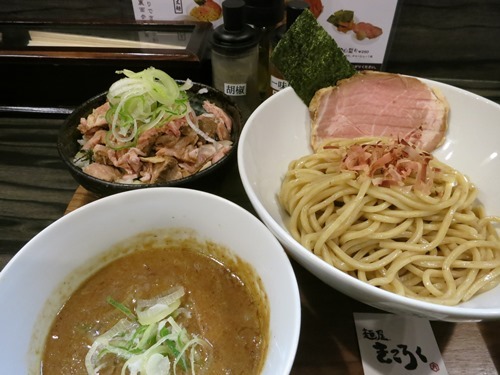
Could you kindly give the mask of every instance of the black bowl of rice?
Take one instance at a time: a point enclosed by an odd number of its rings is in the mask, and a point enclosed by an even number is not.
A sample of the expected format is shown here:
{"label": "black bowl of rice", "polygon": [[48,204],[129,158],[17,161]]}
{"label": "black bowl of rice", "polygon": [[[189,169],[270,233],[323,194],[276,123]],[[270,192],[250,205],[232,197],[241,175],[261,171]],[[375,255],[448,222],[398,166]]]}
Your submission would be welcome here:
{"label": "black bowl of rice", "polygon": [[[75,180],[87,190],[100,196],[104,196],[135,189],[170,186],[196,188],[208,180],[212,181],[225,171],[228,164],[234,157],[243,123],[240,110],[228,96],[213,88],[202,84],[188,81],[175,81],[184,95],[184,102],[177,103],[174,110],[168,109],[154,119],[136,119],[129,115],[141,111],[145,105],[141,96],[127,102],[110,104],[109,91],[100,94],[88,100],[76,108],[66,119],[59,132],[57,145],[59,154]],[[118,118],[114,115],[128,105],[135,107],[124,117],[130,126],[124,130],[113,126],[113,121]],[[188,113],[183,116],[175,111]],[[161,110],[153,106],[155,113]],[[134,137],[131,131],[136,131]]]}

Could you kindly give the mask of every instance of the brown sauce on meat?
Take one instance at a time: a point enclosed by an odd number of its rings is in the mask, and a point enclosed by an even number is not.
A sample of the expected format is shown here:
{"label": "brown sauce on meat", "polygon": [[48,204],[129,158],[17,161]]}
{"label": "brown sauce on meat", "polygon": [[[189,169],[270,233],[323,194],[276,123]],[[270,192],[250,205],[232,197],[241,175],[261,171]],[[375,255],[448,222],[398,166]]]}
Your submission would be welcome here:
{"label": "brown sauce on meat", "polygon": [[[200,335],[212,345],[208,370],[202,374],[257,374],[261,371],[267,350],[269,335],[269,310],[267,300],[260,281],[251,267],[220,246],[212,243],[201,243],[194,239],[173,240],[151,233],[142,235],[115,248],[113,252],[123,254],[89,277],[71,296],[56,317],[48,335],[42,360],[42,374],[86,374],[85,356],[94,338],[111,328],[123,315],[105,301],[109,296],[132,307],[135,299],[146,299],[163,295],[174,286],[183,286],[186,292],[181,307],[188,307],[192,316],[181,321],[190,333]],[[115,368],[100,374],[120,374],[122,365],[118,363]]]}

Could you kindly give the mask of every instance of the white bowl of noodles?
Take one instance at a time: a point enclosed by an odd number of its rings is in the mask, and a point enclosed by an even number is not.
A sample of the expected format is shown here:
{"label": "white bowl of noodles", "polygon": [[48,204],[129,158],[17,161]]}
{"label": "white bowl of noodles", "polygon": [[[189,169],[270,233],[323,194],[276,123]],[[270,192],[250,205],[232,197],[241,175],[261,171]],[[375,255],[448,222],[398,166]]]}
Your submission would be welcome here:
{"label": "white bowl of noodles", "polygon": [[[289,374],[295,357],[300,331],[300,300],[297,283],[292,267],[280,243],[256,217],[235,204],[217,196],[190,189],[169,187],[134,190],[100,199],[68,214],[45,229],[22,248],[0,273],[0,300],[6,301],[0,316],[5,323],[0,346],[0,374],[88,373],[80,368],[82,360],[93,362],[95,357],[79,354],[82,349],[88,353],[90,335],[97,338],[92,347],[110,343],[102,325],[112,316],[128,319],[129,313],[121,314],[125,309],[114,310],[116,303],[106,305],[106,298],[95,298],[103,289],[108,289],[108,296],[130,308],[141,299],[155,289],[170,289],[171,278],[176,277],[173,289],[176,294],[183,287],[187,303],[182,302],[176,314],[168,316],[179,323],[192,321],[199,331],[196,337],[206,340],[209,366],[217,362],[239,358],[246,363],[250,358],[254,369],[240,372],[266,375]],[[82,340],[62,358],[57,350],[47,349],[83,330],[87,332]],[[164,334],[171,335],[176,325],[164,322],[163,329],[158,328],[156,345],[158,349]],[[73,314],[93,315],[65,327],[60,323],[69,316]],[[132,349],[129,353],[135,359],[131,364],[136,365],[148,360],[147,354]],[[227,285],[232,290],[246,290],[245,304],[240,304],[234,297],[242,293],[227,295]],[[235,341],[223,350],[215,344],[219,339]],[[102,358],[114,352],[121,353],[129,344],[117,346]],[[169,303],[153,297],[154,307],[159,308]],[[55,369],[51,372],[46,368],[55,357]],[[176,374],[192,373],[190,366],[188,371],[177,369]],[[77,371],[63,367],[68,364],[78,366]],[[112,314],[100,314],[102,306]],[[186,337],[192,337],[188,322]],[[243,326],[233,326],[238,321],[243,322]],[[178,357],[183,353],[179,349],[174,355]],[[123,292],[132,299],[120,297]],[[200,357],[199,352],[195,357],[195,365]],[[214,373],[225,372],[217,367]],[[165,343],[177,345],[169,339]],[[185,360],[189,367],[191,357]],[[167,327],[172,332],[163,332]]]}
{"label": "white bowl of noodles", "polygon": [[[369,284],[338,269],[306,248],[293,237],[290,230],[290,216],[280,204],[279,194],[288,166],[292,161],[313,153],[310,144],[310,121],[308,109],[290,87],[271,97],[258,107],[248,120],[243,130],[238,151],[238,165],[244,187],[254,208],[262,220],[286,248],[290,256],[328,285],[361,302],[386,311],[402,314],[409,314],[437,320],[450,321],[475,321],[500,319],[500,285],[466,300],[450,306],[397,294]],[[500,173],[500,147],[498,143],[500,136],[500,105],[466,91],[438,82],[423,80],[443,93],[450,105],[450,120],[445,142],[433,153],[438,159],[468,176],[478,189],[478,201],[484,205],[486,214],[491,216],[500,215],[500,199],[497,184]],[[496,271],[498,276],[498,251],[492,252],[496,257]]]}

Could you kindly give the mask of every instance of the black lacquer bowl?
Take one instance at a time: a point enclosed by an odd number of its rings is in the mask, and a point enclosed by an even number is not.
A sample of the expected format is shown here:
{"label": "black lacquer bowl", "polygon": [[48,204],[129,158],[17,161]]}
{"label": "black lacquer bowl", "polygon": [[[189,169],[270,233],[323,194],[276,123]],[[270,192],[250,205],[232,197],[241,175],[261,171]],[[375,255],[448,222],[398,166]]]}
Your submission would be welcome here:
{"label": "black lacquer bowl", "polygon": [[[187,91],[191,107],[198,113],[202,112],[203,101],[208,100],[223,109],[231,117],[233,125],[231,136],[233,147],[224,157],[212,165],[190,176],[175,180],[150,184],[130,184],[105,181],[86,174],[72,162],[74,157],[81,147],[78,141],[82,136],[77,128],[81,118],[86,117],[96,108],[105,102],[107,92],[102,93],[90,99],[79,106],[69,115],[59,131],[57,145],[59,154],[75,180],[86,189],[100,196],[106,196],[126,191],[151,187],[184,187],[197,189],[208,182],[212,183],[227,171],[229,163],[235,160],[236,151],[243,124],[240,110],[234,102],[224,93],[209,86],[194,82],[192,88]],[[183,84],[182,80],[177,83]]]}

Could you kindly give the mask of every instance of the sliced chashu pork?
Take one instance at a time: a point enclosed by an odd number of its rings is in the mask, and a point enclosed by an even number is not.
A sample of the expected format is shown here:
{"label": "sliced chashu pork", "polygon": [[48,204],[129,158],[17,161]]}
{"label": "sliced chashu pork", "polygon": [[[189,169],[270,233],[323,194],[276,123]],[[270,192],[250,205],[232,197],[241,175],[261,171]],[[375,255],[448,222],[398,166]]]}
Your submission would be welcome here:
{"label": "sliced chashu pork", "polygon": [[357,73],[352,77],[340,81],[334,86],[318,90],[309,105],[312,122],[312,129],[311,140],[312,146],[315,151],[320,143],[330,138],[351,138],[367,136],[376,136],[406,139],[414,143],[420,148],[426,151],[432,151],[443,142],[447,127],[449,107],[444,97],[438,92],[416,78],[388,73],[368,71]]}

